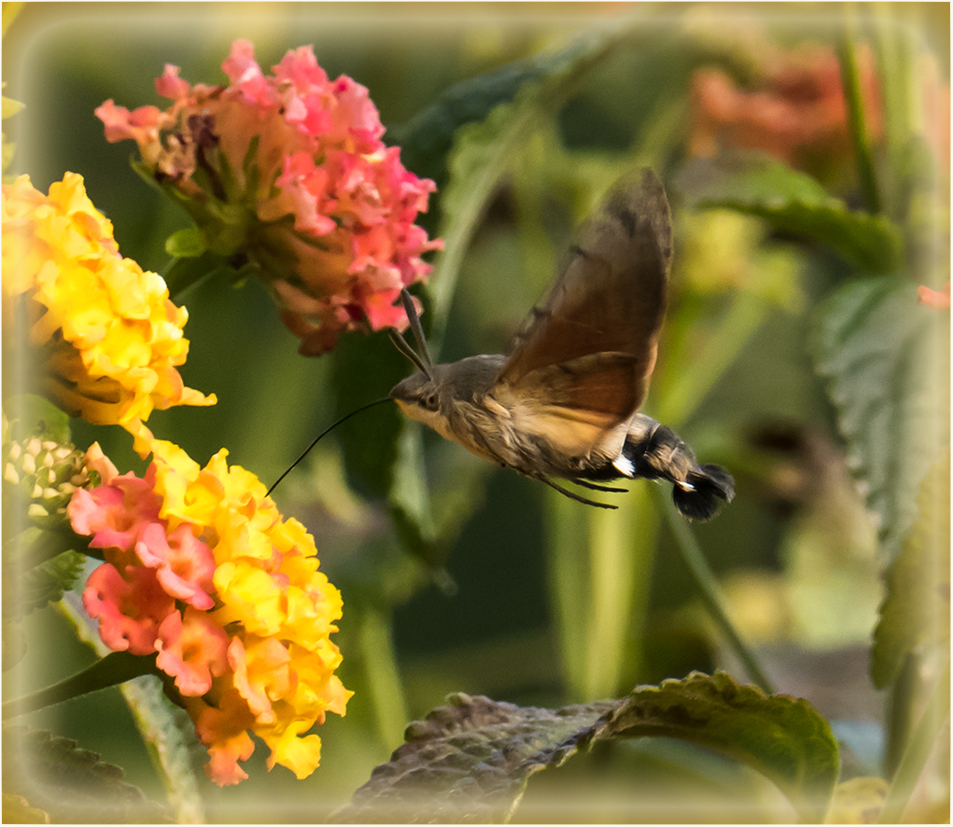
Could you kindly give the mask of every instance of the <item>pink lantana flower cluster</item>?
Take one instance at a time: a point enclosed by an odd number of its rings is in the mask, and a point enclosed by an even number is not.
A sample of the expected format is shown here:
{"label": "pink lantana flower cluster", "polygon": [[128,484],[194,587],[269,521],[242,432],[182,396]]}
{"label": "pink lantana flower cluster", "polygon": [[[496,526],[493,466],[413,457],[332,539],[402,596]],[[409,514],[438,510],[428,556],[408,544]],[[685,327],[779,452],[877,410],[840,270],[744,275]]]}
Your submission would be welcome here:
{"label": "pink lantana flower cluster", "polygon": [[425,277],[431,268],[420,256],[442,245],[414,223],[419,212],[426,210],[433,181],[420,179],[401,165],[399,147],[387,148],[381,141],[384,129],[367,89],[346,76],[330,81],[308,46],[289,51],[270,76],[261,72],[251,42],[237,39],[222,67],[230,82],[228,86],[191,85],[178,76],[179,68],[169,64],[156,82],[157,93],[174,101],[166,110],[147,105],[131,111],[108,100],[96,110],[108,141],[136,140],[144,166],[161,186],[171,189],[196,221],[208,249],[229,257],[244,254],[255,265],[279,302],[285,324],[302,340],[301,353],[318,356],[334,347],[340,332],[370,325],[371,329],[406,326],[406,314],[397,299],[402,288]]}
{"label": "pink lantana flower cluster", "polygon": [[321,741],[317,734],[306,734],[313,725],[323,723],[327,710],[344,716],[349,693],[334,674],[342,658],[330,637],[343,608],[340,594],[320,570],[313,539],[295,519],[283,519],[257,477],[239,466],[228,467],[224,448],[203,468],[170,442],[152,440],[152,461],[143,479],[129,473],[121,475],[96,444],[87,453],[87,466],[100,474],[101,486],[75,490],[67,510],[74,531],[91,537],[90,548],[102,549],[105,562],[90,575],[82,597],[87,612],[99,621],[100,636],[109,648],[138,655],[157,655],[156,666],[168,676],[211,756],[205,772],[219,785],[235,784],[248,777],[239,765],[254,751],[253,732],[271,749],[268,768],[279,762],[304,779],[319,765]]}

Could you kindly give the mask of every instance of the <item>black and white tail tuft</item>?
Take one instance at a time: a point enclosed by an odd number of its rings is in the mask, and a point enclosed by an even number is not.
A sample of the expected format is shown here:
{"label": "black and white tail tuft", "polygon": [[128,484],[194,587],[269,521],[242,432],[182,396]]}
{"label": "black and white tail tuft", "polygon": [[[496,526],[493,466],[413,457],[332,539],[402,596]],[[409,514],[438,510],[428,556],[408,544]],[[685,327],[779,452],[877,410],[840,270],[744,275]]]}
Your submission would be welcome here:
{"label": "black and white tail tuft", "polygon": [[633,471],[632,476],[650,479],[665,479],[673,484],[673,500],[679,511],[689,519],[707,521],[714,516],[722,504],[730,502],[734,496],[734,479],[725,469],[717,465],[699,465],[691,448],[669,428],[642,414],[637,414],[632,423],[623,450],[623,457],[631,463]]}

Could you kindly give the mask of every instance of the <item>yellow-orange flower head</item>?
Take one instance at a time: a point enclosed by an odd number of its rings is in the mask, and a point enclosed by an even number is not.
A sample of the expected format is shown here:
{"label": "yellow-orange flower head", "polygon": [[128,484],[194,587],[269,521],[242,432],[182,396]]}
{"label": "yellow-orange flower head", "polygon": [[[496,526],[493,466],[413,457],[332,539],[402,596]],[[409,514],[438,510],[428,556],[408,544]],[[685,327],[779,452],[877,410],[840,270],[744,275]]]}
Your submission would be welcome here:
{"label": "yellow-orange flower head", "polygon": [[3,318],[4,348],[14,354],[24,347],[41,361],[34,373],[39,391],[68,413],[96,424],[119,424],[136,433],[153,410],[179,405],[211,405],[216,399],[185,387],[176,367],[185,363],[189,344],[183,333],[188,311],[171,303],[165,282],[158,274],[142,270],[134,260],[120,256],[111,224],[89,201],[81,175],[67,172],[62,182],[52,183],[48,196],[35,189],[26,175],[3,187],[2,210]]}
{"label": "yellow-orange flower head", "polygon": [[297,520],[283,518],[255,475],[226,461],[227,451],[222,448],[203,468],[171,442],[149,439],[153,460],[144,478],[119,473],[95,444],[87,453],[87,466],[98,472],[103,484],[91,490],[77,489],[67,509],[74,531],[91,536],[90,547],[103,549],[105,563],[91,573],[82,597],[88,613],[99,620],[100,636],[110,648],[140,655],[158,654],[156,666],[174,680],[178,702],[187,710],[211,756],[205,772],[219,785],[236,784],[248,776],[239,765],[254,752],[253,732],[272,750],[266,765],[282,764],[303,779],[319,765],[321,740],[309,730],[330,711],[343,716],[350,693],[334,673],[342,660],[338,648],[330,639],[342,614],[342,597],[320,569],[313,539]]}

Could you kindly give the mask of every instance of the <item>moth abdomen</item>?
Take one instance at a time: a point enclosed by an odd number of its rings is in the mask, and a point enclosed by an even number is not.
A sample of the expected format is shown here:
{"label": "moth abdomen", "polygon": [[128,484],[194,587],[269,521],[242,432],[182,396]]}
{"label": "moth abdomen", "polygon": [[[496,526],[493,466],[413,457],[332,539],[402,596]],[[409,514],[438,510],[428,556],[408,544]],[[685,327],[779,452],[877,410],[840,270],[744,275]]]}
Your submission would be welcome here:
{"label": "moth abdomen", "polygon": [[734,496],[734,480],[724,468],[712,464],[699,465],[691,449],[672,429],[641,413],[633,417],[620,457],[612,465],[624,476],[667,480],[673,484],[673,501],[681,513],[690,519],[705,521],[711,519],[723,503],[730,502]]}

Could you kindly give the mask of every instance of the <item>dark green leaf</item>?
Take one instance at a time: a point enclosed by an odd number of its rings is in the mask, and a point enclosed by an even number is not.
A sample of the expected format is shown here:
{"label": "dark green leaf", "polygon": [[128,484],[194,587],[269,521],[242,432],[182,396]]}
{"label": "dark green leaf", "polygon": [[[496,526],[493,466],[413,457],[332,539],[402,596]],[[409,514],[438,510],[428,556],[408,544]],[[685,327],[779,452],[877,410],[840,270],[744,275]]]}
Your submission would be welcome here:
{"label": "dark green leaf", "polygon": [[885,573],[886,595],[880,611],[880,618],[874,634],[871,669],[874,684],[881,689],[893,682],[907,653],[922,645],[931,646],[948,644],[950,619],[950,457],[948,452],[946,457],[934,465],[921,484],[918,500],[919,514],[916,522],[904,540],[902,552],[892,563]]}
{"label": "dark green leaf", "polygon": [[446,177],[446,157],[454,143],[456,130],[466,124],[484,120],[493,109],[514,99],[518,92],[526,86],[562,74],[580,61],[597,53],[604,45],[606,37],[602,32],[589,31],[581,33],[564,47],[538,53],[508,64],[450,87],[433,103],[405,124],[388,131],[388,140],[401,146],[403,164],[417,174],[434,180],[442,187]]}
{"label": "dark green leaf", "polygon": [[4,792],[23,796],[31,805],[48,812],[53,823],[172,823],[169,815],[158,805],[148,800],[140,789],[123,781],[123,771],[116,766],[102,762],[96,753],[78,748],[76,742],[66,738],[56,737],[50,733],[5,726],[3,730],[3,772]]}
{"label": "dark green leaf", "polygon": [[[385,396],[396,383],[408,373],[409,364],[384,334],[369,335],[347,334],[341,337],[332,356],[332,387],[335,393],[335,415],[340,417],[373,400]],[[379,406],[344,423],[334,431],[342,448],[349,479],[356,489],[367,496],[384,497],[391,490],[397,453],[397,443],[405,419],[396,404]]]}
{"label": "dark green leaf", "polygon": [[620,702],[609,701],[552,710],[517,705],[459,693],[448,697],[449,706],[435,708],[424,721],[411,722],[405,733],[405,744],[395,751],[390,762],[375,769],[370,780],[355,793],[352,804],[338,813],[333,820],[346,823],[365,822],[498,822],[506,820],[516,806],[529,776],[551,764],[559,765],[579,749],[580,739],[589,736],[591,727]]}
{"label": "dark green leaf", "polygon": [[369,782],[356,792],[352,804],[337,813],[339,822],[406,821],[421,822],[506,821],[513,815],[530,776],[545,768],[558,766],[595,741],[624,737],[661,736],[680,739],[712,748],[758,769],[785,793],[805,821],[821,820],[830,801],[839,769],[837,744],[826,721],[805,701],[782,695],[769,696],[754,686],[739,686],[726,673],[709,676],[694,672],[682,681],[669,680],[656,687],[637,687],[627,698],[551,710],[519,706],[461,694],[449,697],[450,706],[437,708],[423,721],[408,726],[405,744],[393,754],[390,763],[376,768]]}
{"label": "dark green leaf", "polygon": [[850,210],[844,202],[830,196],[817,181],[777,160],[761,154],[740,152],[709,159],[696,159],[685,165],[675,185],[692,208],[726,208],[761,217],[779,230],[807,237],[830,245],[845,258],[874,273],[892,272],[901,265],[903,249],[901,234],[895,225],[884,217]]}
{"label": "dark green leaf", "polygon": [[949,372],[949,317],[916,303],[917,292],[913,286],[889,277],[848,283],[820,306],[815,315],[812,346],[816,369],[827,381],[829,394],[837,410],[839,427],[847,442],[848,464],[857,477],[868,508],[879,516],[881,539],[892,557],[898,553],[900,542],[915,520],[918,485],[937,454],[949,441]]}
{"label": "dark green leaf", "polygon": [[165,244],[165,249],[168,254],[177,258],[196,258],[205,252],[207,248],[203,234],[195,227],[188,227],[177,231],[167,238]]}

